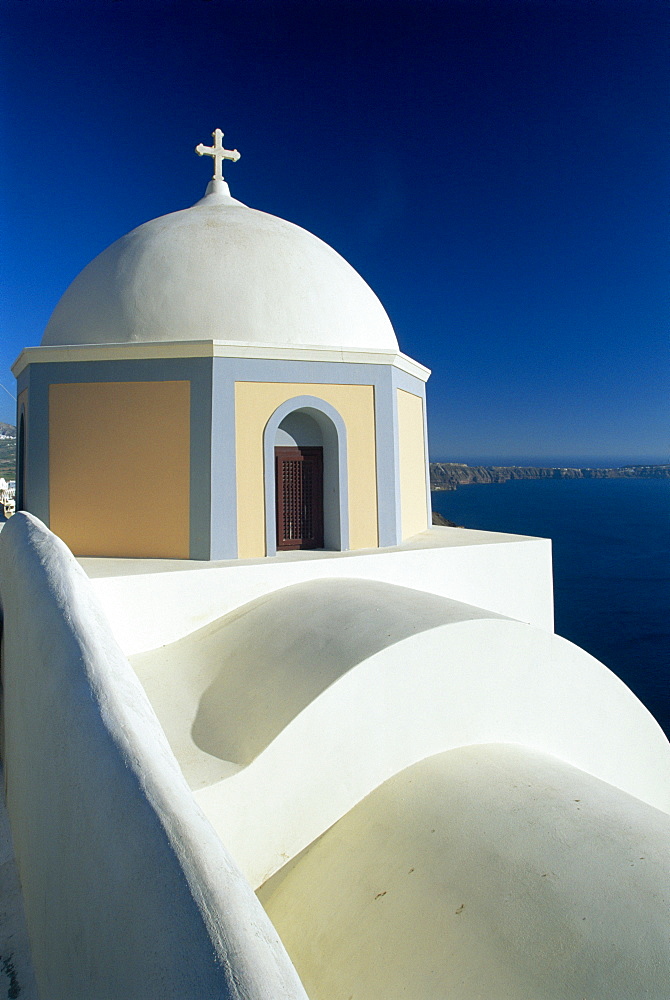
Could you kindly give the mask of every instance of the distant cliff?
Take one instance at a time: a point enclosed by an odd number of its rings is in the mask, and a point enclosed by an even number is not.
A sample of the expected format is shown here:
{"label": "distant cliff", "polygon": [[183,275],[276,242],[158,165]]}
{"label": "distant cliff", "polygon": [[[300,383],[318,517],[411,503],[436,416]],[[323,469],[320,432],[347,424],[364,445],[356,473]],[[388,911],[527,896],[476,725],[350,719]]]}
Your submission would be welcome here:
{"label": "distant cliff", "polygon": [[436,511],[432,511],[432,524],[434,525],[454,527],[458,527],[457,523],[445,518],[442,514]]}
{"label": "distant cliff", "polygon": [[453,490],[462,485],[485,483],[503,483],[511,480],[552,478],[550,479],[625,478],[670,478],[670,465],[639,465],[616,468],[564,468],[512,466],[472,466],[456,463],[430,463],[430,482],[432,490]]}

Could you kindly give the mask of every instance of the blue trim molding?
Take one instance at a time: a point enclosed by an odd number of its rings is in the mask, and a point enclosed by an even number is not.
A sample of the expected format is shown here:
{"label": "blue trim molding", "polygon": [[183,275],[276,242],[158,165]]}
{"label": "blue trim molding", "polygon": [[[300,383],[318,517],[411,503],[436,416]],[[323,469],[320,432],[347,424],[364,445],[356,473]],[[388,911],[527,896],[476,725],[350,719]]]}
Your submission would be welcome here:
{"label": "blue trim molding", "polygon": [[402,540],[401,525],[397,403],[392,370],[386,369],[382,384],[375,388],[375,415],[378,523],[378,543],[380,547],[392,546],[397,544]]}
{"label": "blue trim molding", "polygon": [[227,369],[227,359],[215,358],[213,363],[212,386],[211,470],[210,523],[211,550],[208,559],[235,559],[238,555],[237,519],[235,386]]}

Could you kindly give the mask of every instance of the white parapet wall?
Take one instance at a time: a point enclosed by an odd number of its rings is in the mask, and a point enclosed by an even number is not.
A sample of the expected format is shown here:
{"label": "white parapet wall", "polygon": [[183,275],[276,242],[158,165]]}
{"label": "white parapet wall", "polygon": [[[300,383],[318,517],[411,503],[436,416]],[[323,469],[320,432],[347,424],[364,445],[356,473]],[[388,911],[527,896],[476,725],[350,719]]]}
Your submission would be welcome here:
{"label": "white parapet wall", "polygon": [[433,527],[394,547],[346,552],[309,551],[285,553],[269,558],[202,563],[186,560],[84,558],[79,560],[90,577],[117,639],[127,655],[149,650],[174,641],[256,599],[293,584],[326,579],[355,579],[383,582],[455,600],[553,632],[553,598],[551,540],[458,528]]}
{"label": "white parapet wall", "polygon": [[249,886],[192,797],[144,691],[113,636],[86,577],[66,547],[34,517],[20,512],[6,525],[0,537],[0,594],[3,618],[3,752],[8,807],[40,996],[46,1000],[226,1000],[306,1000],[306,994],[273,928]]}

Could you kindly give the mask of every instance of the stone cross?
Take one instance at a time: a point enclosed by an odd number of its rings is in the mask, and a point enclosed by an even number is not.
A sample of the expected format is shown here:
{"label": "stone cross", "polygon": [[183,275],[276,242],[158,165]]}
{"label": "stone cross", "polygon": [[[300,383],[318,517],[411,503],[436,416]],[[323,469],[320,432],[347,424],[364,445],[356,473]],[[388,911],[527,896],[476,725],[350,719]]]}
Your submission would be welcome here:
{"label": "stone cross", "polygon": [[222,140],[224,134],[218,127],[212,134],[214,141],[214,146],[208,147],[201,143],[195,147],[196,153],[201,156],[206,155],[213,157],[214,165],[213,180],[223,181],[222,168],[222,163],[225,158],[234,162],[240,158],[241,154],[236,150],[227,150],[223,148]]}

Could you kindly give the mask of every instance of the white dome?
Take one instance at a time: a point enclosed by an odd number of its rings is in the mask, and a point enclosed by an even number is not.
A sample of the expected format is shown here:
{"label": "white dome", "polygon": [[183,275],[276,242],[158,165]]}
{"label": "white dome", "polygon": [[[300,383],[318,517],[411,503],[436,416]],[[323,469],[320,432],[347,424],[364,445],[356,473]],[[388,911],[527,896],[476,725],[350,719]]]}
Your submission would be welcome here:
{"label": "white dome", "polygon": [[322,347],[397,350],[398,345],[390,320],[377,297],[355,270],[332,248],[302,228],[265,213],[254,210],[221,193],[211,193],[191,208],[149,221],[118,240],[87,265],[62,296],[49,321],[42,340],[44,346],[163,341],[212,340],[284,346],[305,345]]}

